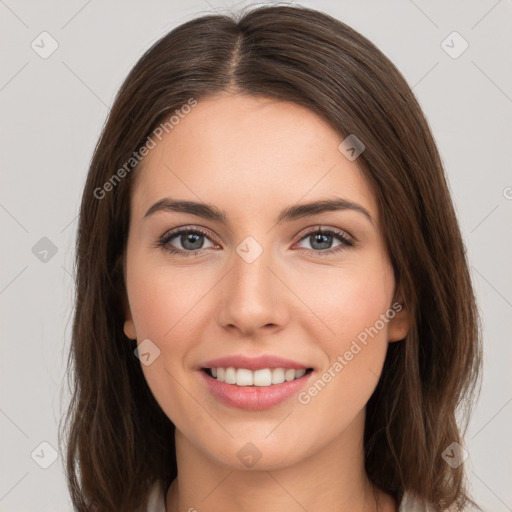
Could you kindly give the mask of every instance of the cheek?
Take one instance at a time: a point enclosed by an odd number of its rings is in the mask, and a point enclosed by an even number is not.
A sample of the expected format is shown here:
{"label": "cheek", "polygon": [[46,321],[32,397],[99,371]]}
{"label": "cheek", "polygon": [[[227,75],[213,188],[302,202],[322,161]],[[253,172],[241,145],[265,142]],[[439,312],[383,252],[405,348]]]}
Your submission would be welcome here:
{"label": "cheek", "polygon": [[[326,346],[329,353],[341,350],[360,335],[364,339],[364,333],[379,321],[380,316],[388,310],[393,291],[393,281],[390,269],[383,265],[373,267],[369,265],[359,266],[352,265],[341,269],[336,269],[330,274],[311,276],[303,285],[302,295],[307,297],[308,306],[321,326],[321,333],[325,334]],[[380,338],[386,339],[387,329],[387,324],[383,325],[380,321],[378,325]]]}
{"label": "cheek", "polygon": [[171,268],[168,264],[152,265],[147,263],[147,259],[135,255],[132,261],[128,263],[127,283],[128,293],[133,320],[139,337],[151,338],[156,343],[164,346],[171,339],[183,339],[176,334],[183,333],[184,328],[188,332],[194,328],[195,322],[201,317],[196,313],[200,307],[201,298],[213,287],[212,280],[207,277],[204,270],[175,266]]}
{"label": "cheek", "polygon": [[[344,344],[349,341],[358,340],[364,343],[366,338],[365,333],[371,332],[375,341],[387,341],[386,338],[387,331],[384,325],[379,320],[380,316],[389,308],[389,290],[381,286],[377,285],[373,279],[364,279],[362,278],[356,281],[351,281],[346,285],[344,293],[341,293],[339,298],[336,319],[335,328]],[[373,329],[377,326],[378,333]]]}
{"label": "cheek", "polygon": [[203,421],[200,408],[190,407],[190,397],[183,389],[185,382],[182,376],[190,369],[183,366],[188,362],[186,355],[201,339],[201,334],[205,329],[204,321],[208,318],[203,309],[206,302],[201,300],[213,285],[204,272],[192,270],[188,268],[172,267],[172,273],[169,265],[153,266],[147,263],[148,258],[134,256],[128,261],[127,276],[127,286],[131,312],[137,334],[138,344],[147,338],[158,348],[159,354],[150,365],[141,365],[144,376],[155,398],[168,417],[178,426],[187,427],[181,423],[185,417],[189,421]]}
{"label": "cheek", "polygon": [[[339,404],[340,408],[331,409],[331,413],[341,421],[356,414],[366,404],[377,384],[386,355],[388,344],[387,330],[390,317],[385,314],[389,311],[393,288],[392,270],[384,265],[367,266],[338,269],[332,279],[320,280],[308,280],[308,298],[315,315],[322,320],[321,324],[315,319],[310,321],[307,328],[319,348],[323,351],[325,362],[319,373],[320,382],[311,391],[311,401],[320,413],[335,404]],[[318,329],[319,324],[327,327]]]}

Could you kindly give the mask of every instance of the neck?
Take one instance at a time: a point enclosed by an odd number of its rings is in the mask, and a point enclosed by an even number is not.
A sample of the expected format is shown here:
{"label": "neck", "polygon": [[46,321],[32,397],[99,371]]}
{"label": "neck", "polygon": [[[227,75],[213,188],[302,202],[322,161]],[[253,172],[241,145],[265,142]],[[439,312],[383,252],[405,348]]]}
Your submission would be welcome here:
{"label": "neck", "polygon": [[231,512],[242,510],[249,512],[275,512],[285,510],[295,512],[329,510],[339,512],[396,512],[396,504],[391,496],[373,487],[364,470],[363,429],[359,423],[364,421],[364,412],[341,435],[319,449],[315,448],[311,455],[294,464],[276,469],[268,468],[242,470],[220,464],[202,452],[177,429],[175,437],[177,462],[179,474],[168,490],[166,498],[166,512],[190,511]]}

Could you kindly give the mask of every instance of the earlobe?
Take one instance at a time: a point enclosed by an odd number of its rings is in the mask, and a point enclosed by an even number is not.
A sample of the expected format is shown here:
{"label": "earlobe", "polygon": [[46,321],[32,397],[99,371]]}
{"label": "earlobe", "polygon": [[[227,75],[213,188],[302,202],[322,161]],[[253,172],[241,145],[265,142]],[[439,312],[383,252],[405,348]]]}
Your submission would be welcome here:
{"label": "earlobe", "polygon": [[395,315],[390,320],[388,326],[388,341],[391,342],[399,341],[405,338],[409,331],[410,327],[410,314],[407,308],[402,304],[400,304],[400,308],[392,308],[393,311],[395,311]]}
{"label": "earlobe", "polygon": [[134,325],[133,320],[129,319],[124,322],[124,327],[123,329],[126,336],[131,339],[134,340],[137,338]]}
{"label": "earlobe", "polygon": [[125,319],[123,329],[126,336],[131,339],[134,340],[137,338],[135,328],[130,309],[126,299],[125,299],[124,303]]}

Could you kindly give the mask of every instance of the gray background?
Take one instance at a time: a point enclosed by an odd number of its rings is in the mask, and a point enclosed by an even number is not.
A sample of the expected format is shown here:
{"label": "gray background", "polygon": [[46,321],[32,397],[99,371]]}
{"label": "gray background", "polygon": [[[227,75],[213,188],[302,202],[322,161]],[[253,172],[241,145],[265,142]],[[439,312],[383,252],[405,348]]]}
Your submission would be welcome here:
{"label": "gray background", "polygon": [[[2,263],[0,267],[1,326],[0,391],[1,464],[0,471],[0,511],[58,511],[71,510],[60,457],[53,462],[53,449],[57,450],[57,426],[69,399],[64,376],[73,307],[73,250],[79,201],[91,155],[116,91],[134,63],[151,44],[178,24],[202,14],[244,6],[249,2],[200,1],[184,3],[175,1],[30,1],[0,0],[1,73],[0,77],[1,143],[0,225],[2,240]],[[512,511],[512,436],[511,333],[512,287],[511,258],[512,176],[510,172],[512,131],[512,4],[511,0],[453,1],[400,0],[380,1],[309,1],[295,2],[322,10],[345,22],[373,41],[397,66],[413,88],[427,116],[443,158],[465,240],[484,325],[485,365],[482,392],[465,439],[471,489],[485,511]],[[454,30],[470,45],[458,58],[451,58],[441,43]],[[38,37],[44,30],[50,33],[60,46],[45,60],[31,48],[32,41],[48,50],[51,40]],[[461,49],[462,40],[448,40],[452,53]]]}

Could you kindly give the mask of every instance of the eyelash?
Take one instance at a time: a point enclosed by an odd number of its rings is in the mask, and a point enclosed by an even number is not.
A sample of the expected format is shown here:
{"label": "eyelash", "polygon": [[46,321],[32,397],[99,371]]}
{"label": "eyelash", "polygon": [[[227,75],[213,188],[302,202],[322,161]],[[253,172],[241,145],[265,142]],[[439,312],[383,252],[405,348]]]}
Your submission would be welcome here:
{"label": "eyelash", "polygon": [[[207,249],[201,249],[189,251],[184,251],[173,247],[169,245],[170,241],[174,238],[184,233],[191,233],[201,235],[211,239],[208,233],[200,228],[182,228],[166,233],[156,242],[156,247],[163,249],[169,253],[183,257],[197,256]],[[302,235],[297,243],[301,242],[312,235],[319,234],[334,235],[342,243],[333,249],[322,250],[304,249],[309,253],[322,256],[336,254],[346,249],[354,246],[354,242],[347,237],[344,232],[335,228],[323,229],[319,226],[318,228],[309,231]]]}

